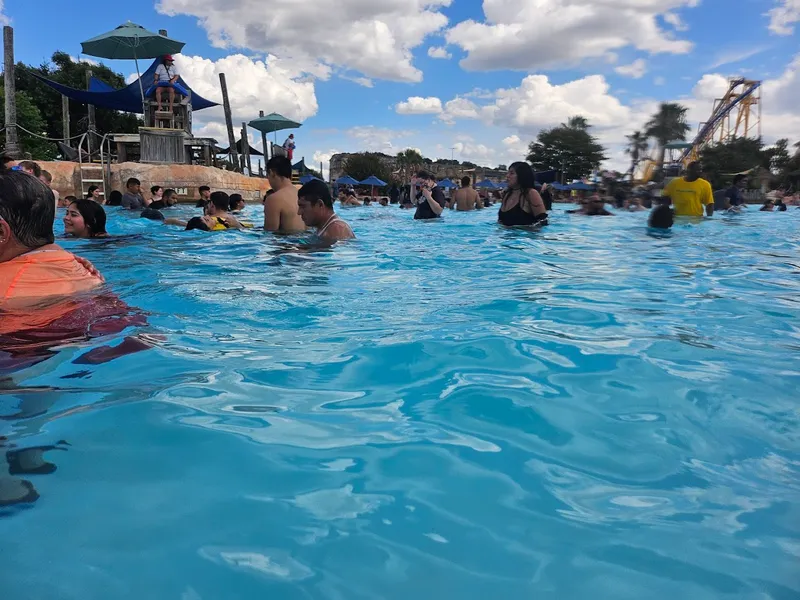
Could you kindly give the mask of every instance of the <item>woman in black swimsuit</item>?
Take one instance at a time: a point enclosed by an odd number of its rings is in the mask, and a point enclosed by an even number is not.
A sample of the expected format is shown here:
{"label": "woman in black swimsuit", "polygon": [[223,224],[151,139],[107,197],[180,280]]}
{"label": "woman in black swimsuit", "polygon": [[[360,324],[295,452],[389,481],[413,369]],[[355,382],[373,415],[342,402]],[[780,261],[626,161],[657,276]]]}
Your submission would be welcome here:
{"label": "woman in black swimsuit", "polygon": [[525,162],[516,162],[510,165],[507,176],[508,187],[503,196],[502,203],[498,215],[498,222],[505,226],[528,226],[535,225],[539,226],[547,224],[547,213],[542,198],[534,188],[535,182],[535,175],[530,165]]}

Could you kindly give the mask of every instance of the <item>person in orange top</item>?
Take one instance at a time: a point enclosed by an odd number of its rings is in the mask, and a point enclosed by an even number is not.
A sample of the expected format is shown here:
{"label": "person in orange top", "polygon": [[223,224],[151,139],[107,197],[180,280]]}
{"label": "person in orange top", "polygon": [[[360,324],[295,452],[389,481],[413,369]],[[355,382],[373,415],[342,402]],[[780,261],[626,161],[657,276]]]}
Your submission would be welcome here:
{"label": "person in orange top", "polygon": [[0,176],[0,334],[23,328],[44,326],[61,315],[59,310],[50,311],[45,306],[60,298],[96,288],[103,284],[103,278],[88,262],[77,258],[54,243],[53,224],[55,213],[55,201],[51,190],[35,177],[20,171],[1,171]]}

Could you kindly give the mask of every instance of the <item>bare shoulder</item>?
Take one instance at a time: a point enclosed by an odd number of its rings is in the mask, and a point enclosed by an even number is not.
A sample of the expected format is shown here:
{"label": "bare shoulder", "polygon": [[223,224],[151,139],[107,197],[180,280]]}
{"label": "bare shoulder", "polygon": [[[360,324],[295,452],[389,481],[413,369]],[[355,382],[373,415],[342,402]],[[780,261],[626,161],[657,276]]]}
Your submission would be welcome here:
{"label": "bare shoulder", "polygon": [[338,220],[330,224],[324,235],[325,238],[338,240],[351,239],[355,237],[355,236],[349,224],[342,220]]}

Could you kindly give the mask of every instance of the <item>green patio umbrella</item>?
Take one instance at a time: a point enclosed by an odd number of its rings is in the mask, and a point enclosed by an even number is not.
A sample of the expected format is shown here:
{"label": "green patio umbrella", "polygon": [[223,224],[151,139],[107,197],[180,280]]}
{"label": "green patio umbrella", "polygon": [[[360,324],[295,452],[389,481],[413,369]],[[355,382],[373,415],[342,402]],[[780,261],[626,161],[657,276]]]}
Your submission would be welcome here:
{"label": "green patio umbrella", "polygon": [[302,124],[291,120],[277,113],[271,113],[271,114],[255,119],[249,122],[247,125],[265,133],[276,132],[281,130],[298,128],[302,126]]}
{"label": "green patio umbrella", "polygon": [[141,26],[128,21],[111,31],[107,32],[81,43],[83,55],[112,59],[131,59],[135,61],[142,101],[144,106],[144,94],[138,62],[138,58],[151,59],[167,54],[179,53],[185,44],[181,42],[147,30]]}

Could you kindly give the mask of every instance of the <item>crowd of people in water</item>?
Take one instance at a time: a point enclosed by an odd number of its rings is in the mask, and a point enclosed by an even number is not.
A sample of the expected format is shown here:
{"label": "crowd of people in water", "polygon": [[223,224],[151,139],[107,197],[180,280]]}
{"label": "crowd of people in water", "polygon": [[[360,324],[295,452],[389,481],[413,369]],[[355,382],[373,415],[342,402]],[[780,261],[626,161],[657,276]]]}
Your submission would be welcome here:
{"label": "crowd of people in water", "polygon": [[[76,293],[102,284],[102,278],[93,266],[56,245],[53,230],[57,207],[65,208],[63,220],[65,235],[80,238],[107,238],[105,206],[119,205],[120,209],[139,212],[140,217],[191,230],[207,231],[236,230],[255,228],[241,214],[246,205],[242,196],[203,186],[199,188],[201,214],[186,220],[169,216],[170,209],[179,203],[176,191],[153,184],[148,195],[142,193],[142,183],[136,178],[127,179],[125,192],[111,191],[107,202],[96,186],[90,187],[85,198],[61,196],[51,188],[53,178],[32,161],[4,161],[0,175],[0,311],[38,301],[45,297]],[[470,177],[463,177],[459,188],[447,195],[430,172],[419,170],[405,192],[395,186],[385,198],[359,197],[352,189],[340,188],[335,196],[341,206],[397,204],[401,209],[414,209],[414,220],[440,219],[446,210],[465,211],[482,210],[499,201],[498,221],[502,226],[538,228],[547,226],[554,201],[563,200],[562,193],[547,185],[537,184],[533,170],[527,162],[515,162],[508,169],[506,189],[495,197],[483,196],[471,187]],[[608,204],[625,211],[650,211],[648,226],[662,230],[671,228],[676,217],[711,217],[717,209],[732,212],[744,210],[742,194],[747,177],[738,175],[730,188],[714,195],[709,182],[701,177],[702,167],[697,161],[688,165],[685,174],[669,181],[658,198],[646,191],[632,196],[618,190],[611,198],[604,189],[578,195],[577,206],[566,213],[589,216],[612,216]],[[335,212],[335,201],[329,185],[315,178],[298,188],[292,181],[292,167],[288,157],[274,156],[266,163],[270,189],[263,198],[263,231],[293,234],[313,231],[319,243],[332,243],[355,238],[352,227]],[[760,210],[786,210],[787,203],[769,197]]]}

